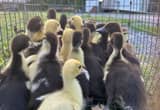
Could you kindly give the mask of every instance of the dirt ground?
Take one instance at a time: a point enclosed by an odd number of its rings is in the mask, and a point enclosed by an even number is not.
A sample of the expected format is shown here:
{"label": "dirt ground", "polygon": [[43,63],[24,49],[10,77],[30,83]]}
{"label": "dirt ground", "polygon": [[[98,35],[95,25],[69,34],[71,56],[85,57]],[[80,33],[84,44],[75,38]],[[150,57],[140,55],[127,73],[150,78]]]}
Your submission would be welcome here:
{"label": "dirt ground", "polygon": [[159,74],[155,75],[155,76],[153,80],[154,80],[153,86],[153,90],[152,93],[148,95],[148,101],[147,99],[148,103],[147,110],[160,110],[160,74]]}

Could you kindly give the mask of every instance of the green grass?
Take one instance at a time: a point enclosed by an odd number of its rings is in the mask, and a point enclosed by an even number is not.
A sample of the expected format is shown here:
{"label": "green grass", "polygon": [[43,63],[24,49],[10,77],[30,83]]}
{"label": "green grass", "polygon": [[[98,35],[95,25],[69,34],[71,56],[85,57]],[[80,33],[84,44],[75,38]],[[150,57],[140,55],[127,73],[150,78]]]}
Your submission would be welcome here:
{"label": "green grass", "polygon": [[[7,27],[10,27],[12,31],[13,29],[13,25],[18,24],[18,27],[24,28],[29,18],[31,18],[33,16],[42,16],[44,21],[45,19],[46,21],[46,12],[42,11],[44,12],[33,11],[35,12],[14,12],[6,13],[5,17],[4,18],[4,14],[0,14],[0,20],[2,27],[4,27],[6,28],[3,28],[2,33],[6,33],[9,34],[13,32],[9,31],[6,32]],[[131,27],[132,28],[136,30],[145,32],[150,33],[156,35],[160,35],[160,31],[159,33],[160,27],[145,25],[147,24],[137,23],[140,21],[133,21],[128,19],[122,18],[124,19],[120,19],[112,17],[96,16],[92,16],[89,14],[82,14],[82,18],[85,19],[90,19],[94,20],[98,22],[106,22],[113,21],[118,22],[124,24],[128,24],[130,21]],[[57,13],[57,19],[59,19],[61,14],[62,13]],[[67,16],[71,16],[75,13],[67,13],[66,12]],[[7,21],[7,25],[6,26],[6,23]],[[12,26],[8,26],[8,25],[10,25]]]}
{"label": "green grass", "polygon": [[110,22],[110,21],[122,23],[123,24],[124,23],[128,23],[129,21],[129,19],[121,19],[110,17],[96,16],[82,15],[82,18],[87,19],[95,20],[97,22]]}
{"label": "green grass", "polygon": [[[13,29],[14,25],[16,25],[18,29],[25,29],[26,27],[27,22],[31,17],[36,16],[41,16],[45,22],[47,14],[46,11],[25,11],[27,12],[21,11],[17,11],[19,12],[0,12],[0,24],[1,28],[0,39],[0,67],[1,67],[9,56],[9,49],[8,47],[10,39],[15,35]],[[120,19],[112,17],[106,17],[99,15],[91,16],[90,14],[86,14],[86,13],[81,15],[83,19],[88,20],[86,19],[91,19],[96,21],[97,22],[106,22],[113,21],[118,22],[122,24],[126,24],[126,25],[130,22],[132,28],[139,31],[144,31],[152,34],[159,35],[158,31],[160,28],[160,27],[156,27],[144,25],[140,25],[142,24],[138,22],[140,21],[134,21],[127,19]],[[64,13],[69,17],[73,15],[74,15],[74,13],[66,12]],[[57,13],[57,18],[59,21],[60,15],[63,13]]]}
{"label": "green grass", "polygon": [[160,25],[159,27],[157,26],[150,25],[144,24],[143,24],[139,21],[131,20],[123,18],[123,19],[116,18],[112,17],[95,16],[90,16],[89,14],[85,14],[81,16],[84,18],[82,19],[89,19],[93,20],[97,22],[108,22],[112,21],[115,22],[119,22],[119,23],[128,25],[129,23],[131,24],[130,27],[135,30],[139,31],[146,32],[153,35],[158,36],[160,35]]}
{"label": "green grass", "polygon": [[158,74],[160,70],[160,62],[159,64],[160,58],[157,56],[153,56],[142,54],[140,54],[137,56],[140,60],[141,58],[141,68],[143,77],[145,82],[145,86],[147,91],[151,91],[152,81],[153,83],[153,76],[154,78],[155,74]]}
{"label": "green grass", "polygon": [[131,24],[131,28],[132,28],[138,31],[146,32],[153,35],[158,36],[160,35],[160,25],[159,27],[157,26],[153,26],[145,24],[137,23],[133,24],[135,23]]}

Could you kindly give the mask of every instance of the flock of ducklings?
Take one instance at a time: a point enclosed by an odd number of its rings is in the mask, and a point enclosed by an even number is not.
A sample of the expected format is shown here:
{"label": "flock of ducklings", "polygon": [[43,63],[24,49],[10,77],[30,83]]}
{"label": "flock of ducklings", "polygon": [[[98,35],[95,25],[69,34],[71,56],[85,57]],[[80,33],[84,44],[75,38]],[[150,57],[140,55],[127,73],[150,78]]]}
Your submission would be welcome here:
{"label": "flock of ducklings", "polygon": [[86,21],[81,18],[81,16],[75,15],[69,18],[64,14],[62,14],[59,22],[56,18],[56,9],[49,9],[47,13],[47,21],[43,22],[39,16],[32,17],[28,22],[25,33],[15,28],[16,35],[13,39],[10,46],[11,57],[5,68],[1,71],[0,78],[0,110],[91,110],[95,107],[105,110],[145,110],[146,102],[145,91],[139,62],[135,55],[134,48],[129,44],[127,39],[120,24],[115,22],[101,23],[96,23],[91,20]]}

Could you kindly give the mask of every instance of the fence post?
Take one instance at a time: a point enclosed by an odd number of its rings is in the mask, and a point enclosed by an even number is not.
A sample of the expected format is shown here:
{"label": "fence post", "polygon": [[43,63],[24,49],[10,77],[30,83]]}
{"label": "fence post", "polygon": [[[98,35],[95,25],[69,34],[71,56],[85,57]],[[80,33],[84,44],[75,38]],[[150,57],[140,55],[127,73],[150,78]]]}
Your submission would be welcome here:
{"label": "fence post", "polygon": [[130,28],[131,21],[131,17],[132,5],[132,1],[130,0],[130,5],[129,18],[128,25]]}
{"label": "fence post", "polygon": [[121,1],[117,0],[117,15],[119,13],[120,9],[120,2]]}

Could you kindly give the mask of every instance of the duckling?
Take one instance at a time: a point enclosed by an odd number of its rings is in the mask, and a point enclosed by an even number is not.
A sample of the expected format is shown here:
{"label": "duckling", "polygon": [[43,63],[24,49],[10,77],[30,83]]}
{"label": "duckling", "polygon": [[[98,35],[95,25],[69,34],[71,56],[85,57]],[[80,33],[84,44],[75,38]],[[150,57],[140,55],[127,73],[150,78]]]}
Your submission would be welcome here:
{"label": "duckling", "polygon": [[[28,50],[27,48],[24,52],[24,54],[26,58],[32,55],[36,55],[38,52],[41,46],[41,41],[45,36],[43,31],[43,27],[44,25],[42,20],[39,16],[35,16],[33,17],[28,21],[26,35],[28,35],[32,42],[28,48]],[[34,58],[33,60],[35,60]]]}
{"label": "duckling", "polygon": [[76,76],[78,76],[79,75],[82,68],[82,66],[80,62],[74,59],[70,59],[65,62],[65,63],[62,70],[63,84],[64,85],[62,89],[54,93],[52,93],[46,96],[45,100],[42,103],[38,109],[39,110],[72,110],[81,110],[83,106],[83,100],[82,91],[80,86],[77,80],[76,81]]}
{"label": "duckling", "polygon": [[10,50],[11,54],[10,60],[9,61],[5,68],[2,70],[1,75],[4,77],[1,77],[2,79],[0,83],[0,109],[3,110],[28,110],[29,92],[26,86],[26,83],[28,80],[27,74],[28,70],[27,66],[26,61],[23,55],[23,51],[29,46],[29,37],[23,34],[17,34],[13,39],[10,46],[11,46]]}
{"label": "duckling", "polygon": [[60,51],[60,56],[64,63],[68,58],[70,53],[71,53],[72,49],[72,38],[74,30],[69,28],[66,28],[64,31],[63,35],[62,36],[62,47]]}
{"label": "duckling", "polygon": [[122,29],[120,24],[116,22],[110,22],[106,24],[102,27],[98,29],[95,30],[101,34],[101,37],[98,43],[93,45],[93,47],[92,45],[93,51],[95,54],[99,59],[99,63],[104,67],[106,62],[107,57],[106,55],[106,51],[108,43],[109,42],[111,38],[111,34],[115,32],[121,32],[123,35]]}
{"label": "duckling", "polygon": [[49,10],[48,8],[47,14],[47,18],[50,19],[56,19],[56,9],[52,8],[50,8]]}
{"label": "duckling", "polygon": [[120,58],[120,50],[122,47],[124,42],[123,41],[123,36],[120,32],[116,32],[112,34],[111,37],[110,44],[109,42],[107,50],[108,54],[106,55],[108,55],[106,64],[105,65],[104,72],[105,70],[104,75],[103,81],[104,80],[105,80],[107,76],[108,72],[108,70],[110,67],[110,66],[116,58]]}
{"label": "duckling", "polygon": [[83,25],[83,20],[80,16],[76,15],[72,16],[69,20],[69,22],[70,28],[80,31],[82,31],[83,26],[84,24]]}
{"label": "duckling", "polygon": [[90,78],[88,71],[85,69],[84,58],[84,54],[82,48],[81,50],[82,40],[82,33],[78,31],[76,31],[73,33],[73,37],[72,44],[73,48],[70,54],[68,59],[75,59],[81,62],[82,66],[83,64],[82,74],[78,75],[77,78],[79,82],[82,89],[84,100],[85,101],[87,101],[87,99],[89,96],[89,88],[88,90],[89,86],[89,82]]}
{"label": "duckling", "polygon": [[111,35],[113,32],[122,32],[122,28],[120,24],[121,23],[115,22],[109,22],[107,23],[102,27],[97,29],[96,31],[101,33],[102,34],[108,31],[109,31]]}
{"label": "duckling", "polygon": [[[114,59],[118,57],[120,59],[127,64],[129,64],[133,66],[137,71],[140,70],[140,64],[138,59],[135,54],[135,52],[132,46],[131,45],[131,44],[124,42],[123,39],[120,38],[123,38],[123,34],[119,32],[114,32],[111,36],[111,40],[108,46],[107,53],[108,53],[107,57],[108,55],[107,59],[108,59],[105,65],[104,72],[105,70],[105,78],[108,73],[108,70],[111,64],[113,63]],[[111,43],[114,43],[114,47],[112,47],[113,44]],[[143,80],[142,76],[140,75],[142,80]],[[140,73],[139,71],[138,73]],[[118,40],[115,40],[116,39]]]}
{"label": "duckling", "polygon": [[81,62],[82,65],[85,66],[84,61],[84,54],[82,49],[81,48],[82,43],[83,41],[82,37],[82,33],[78,31],[75,31],[73,34],[72,43],[72,47],[73,47],[71,52],[69,56],[69,58],[75,59]]}
{"label": "duckling", "polygon": [[30,109],[33,110],[37,109],[37,108],[43,99],[39,99],[39,97],[45,94],[56,91],[62,88],[63,84],[62,83],[61,70],[61,66],[56,56],[57,48],[57,43],[58,43],[56,35],[53,34],[48,32],[42,42],[42,47],[41,47],[39,52],[38,53],[38,57],[36,61],[37,62],[32,63],[29,67],[30,88],[31,93],[31,97],[29,105]]}
{"label": "duckling", "polygon": [[83,36],[84,42],[83,40],[82,48],[84,52],[84,59],[86,68],[88,71],[90,77],[89,84],[89,96],[92,100],[92,105],[103,104],[105,104],[106,100],[105,93],[105,86],[103,82],[103,78],[104,74],[103,69],[99,63],[97,58],[94,54],[92,50],[92,47],[89,41],[90,38],[88,37],[91,37],[91,33],[89,29],[88,28],[84,28],[83,31]]}
{"label": "duckling", "polygon": [[60,21],[59,21],[61,26],[61,30],[57,33],[59,36],[59,45],[60,43],[59,51],[62,46],[62,36],[67,24],[67,18],[66,14],[62,14],[60,17]]}
{"label": "duckling", "polygon": [[41,41],[44,37],[43,28],[44,24],[42,20],[39,16],[35,16],[33,17],[28,21],[26,34],[29,36],[32,41],[36,42]]}
{"label": "duckling", "polygon": [[[131,61],[131,59],[124,55],[129,55],[121,52],[123,50],[123,46],[124,40],[123,42],[123,37],[122,33],[114,33],[111,35],[111,39],[109,43],[111,48],[112,48],[112,52],[111,52],[107,50],[107,53],[111,55],[115,49],[118,53],[115,57],[114,56],[112,62],[109,66],[108,70],[108,74],[105,80],[105,87],[106,91],[107,101],[106,109],[109,110],[107,109],[117,110],[117,108],[124,110],[145,110],[146,104],[146,93],[143,81],[142,81],[140,76],[141,72],[140,68],[138,68],[132,65],[133,64],[137,65],[138,66],[134,61],[133,63],[133,57]],[[122,56],[123,56],[128,61],[130,62],[128,63],[127,64],[125,60],[123,60]],[[107,59],[108,62],[108,58],[110,58],[109,56]]]}
{"label": "duckling", "polygon": [[57,34],[57,33],[60,29],[60,25],[58,21],[54,19],[50,19],[46,21],[44,25],[44,33],[50,32],[56,34]]}
{"label": "duckling", "polygon": [[[125,42],[123,45],[123,47],[120,51],[120,56],[122,61],[123,61],[127,64],[133,65],[132,66],[135,70],[136,71],[137,69],[138,73],[143,73],[139,70],[141,70],[140,67],[140,62],[136,55],[136,53],[134,47],[130,44]],[[142,82],[144,82],[144,78],[143,78],[142,74],[139,74],[139,75],[141,78]]]}
{"label": "duckling", "polygon": [[57,53],[57,58],[59,56],[59,52],[61,45],[61,41],[59,40],[61,40],[58,35],[58,32],[61,31],[61,27],[58,21],[54,19],[50,19],[46,21],[44,27],[44,33],[50,32],[56,34],[56,35],[58,38],[58,43],[57,50],[58,48]]}
{"label": "duckling", "polygon": [[67,18],[66,14],[62,14],[60,17],[60,24],[62,29],[64,30],[67,24]]}
{"label": "duckling", "polygon": [[[96,32],[95,24],[94,23],[86,22],[84,25],[84,27],[88,28],[90,30],[91,34],[95,32]],[[91,35],[88,40],[90,43],[91,43],[94,36]]]}
{"label": "duckling", "polygon": [[91,33],[91,36],[89,38],[89,42],[94,45],[94,44],[98,44],[99,43],[101,38],[101,34],[98,32],[96,32],[96,28],[95,24],[91,22],[87,22],[86,24],[85,22],[85,27],[89,28]]}
{"label": "duckling", "polygon": [[[115,57],[119,56],[121,60],[125,62],[125,63],[129,63],[133,64],[140,65],[140,64],[137,58],[136,59],[136,54],[134,49],[133,48],[131,44],[125,42],[123,41],[125,40],[121,39],[121,36],[123,39],[123,35],[124,36],[121,32],[114,32],[111,36],[111,41],[109,41],[115,43],[114,46],[115,46],[114,49],[111,45],[111,43],[109,43],[108,48],[107,52],[108,50],[109,52],[109,48],[111,48],[113,49],[110,49],[110,53],[107,61],[105,67],[108,65],[109,68],[110,63],[111,65]],[[113,39],[117,38],[115,39],[118,39],[119,37],[119,41]]]}

